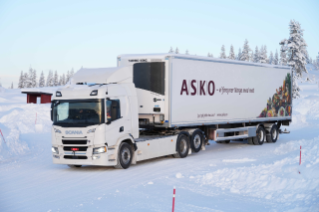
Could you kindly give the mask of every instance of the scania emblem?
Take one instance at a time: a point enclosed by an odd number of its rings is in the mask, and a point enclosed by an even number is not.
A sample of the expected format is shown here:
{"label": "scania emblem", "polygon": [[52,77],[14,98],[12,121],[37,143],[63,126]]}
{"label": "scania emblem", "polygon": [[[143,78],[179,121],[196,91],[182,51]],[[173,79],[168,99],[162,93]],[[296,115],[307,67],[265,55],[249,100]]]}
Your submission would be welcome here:
{"label": "scania emblem", "polygon": [[64,132],[68,135],[74,134],[81,135],[82,133],[82,131],[70,130],[68,130]]}

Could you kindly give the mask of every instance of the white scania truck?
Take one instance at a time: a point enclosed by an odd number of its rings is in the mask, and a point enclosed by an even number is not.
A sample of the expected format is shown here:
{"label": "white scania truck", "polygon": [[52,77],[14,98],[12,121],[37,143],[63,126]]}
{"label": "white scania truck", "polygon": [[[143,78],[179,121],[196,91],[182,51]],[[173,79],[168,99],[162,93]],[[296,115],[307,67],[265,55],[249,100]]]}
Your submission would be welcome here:
{"label": "white scania truck", "polygon": [[190,154],[204,150],[210,139],[220,143],[228,143],[232,140],[247,139],[249,144],[260,145],[266,142],[276,142],[281,125],[287,125],[291,122],[292,104],[292,73],[288,67],[244,62],[224,59],[174,54],[146,54],[144,55],[120,55],[117,59],[117,67],[113,68],[80,69],[72,78],[69,84],[60,89],[53,95],[51,107],[52,129],[52,141],[53,163],[78,167],[84,165],[113,166],[117,168],[127,168],[131,165],[143,160],[169,155],[182,158]]}

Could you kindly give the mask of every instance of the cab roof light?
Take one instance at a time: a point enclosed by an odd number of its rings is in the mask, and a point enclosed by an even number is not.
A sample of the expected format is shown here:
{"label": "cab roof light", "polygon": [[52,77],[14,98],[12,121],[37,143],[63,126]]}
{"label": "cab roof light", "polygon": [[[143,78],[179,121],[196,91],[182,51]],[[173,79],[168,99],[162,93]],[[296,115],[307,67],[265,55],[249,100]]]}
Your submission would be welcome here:
{"label": "cab roof light", "polygon": [[98,90],[93,90],[90,95],[91,96],[97,96],[98,92]]}
{"label": "cab roof light", "polygon": [[60,91],[56,91],[56,97],[62,97],[62,93]]}

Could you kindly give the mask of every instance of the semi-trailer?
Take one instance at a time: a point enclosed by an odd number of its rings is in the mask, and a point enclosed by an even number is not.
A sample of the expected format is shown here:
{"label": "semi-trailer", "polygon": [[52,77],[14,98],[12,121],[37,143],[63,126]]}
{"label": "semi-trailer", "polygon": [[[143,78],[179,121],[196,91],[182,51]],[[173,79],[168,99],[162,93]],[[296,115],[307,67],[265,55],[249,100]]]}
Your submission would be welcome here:
{"label": "semi-trailer", "polygon": [[85,165],[112,166],[125,169],[139,161],[168,155],[183,158],[190,154],[204,150],[210,139],[220,143],[228,143],[232,140],[242,139],[253,145],[261,145],[265,142],[273,143],[277,141],[281,125],[287,125],[291,122],[292,106],[292,73],[289,67],[214,58],[175,54],[144,54],[142,55],[121,55],[117,57],[117,67],[111,68],[82,68],[72,77],[67,85],[57,90],[53,96],[51,105],[53,162],[57,164],[66,164],[76,168]]}

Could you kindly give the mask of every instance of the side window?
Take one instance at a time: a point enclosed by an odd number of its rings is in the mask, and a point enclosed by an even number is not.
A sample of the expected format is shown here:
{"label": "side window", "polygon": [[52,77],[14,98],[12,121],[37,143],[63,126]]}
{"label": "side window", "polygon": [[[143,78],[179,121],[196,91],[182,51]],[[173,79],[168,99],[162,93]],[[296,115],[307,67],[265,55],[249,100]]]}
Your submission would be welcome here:
{"label": "side window", "polygon": [[106,100],[107,114],[106,113],[107,117],[107,121],[113,121],[118,119],[121,118],[120,104],[120,100]]}
{"label": "side window", "polygon": [[134,64],[133,69],[133,81],[136,87],[142,89],[154,92],[163,95],[165,95],[165,63],[163,62],[154,62],[150,63],[138,63]]}

